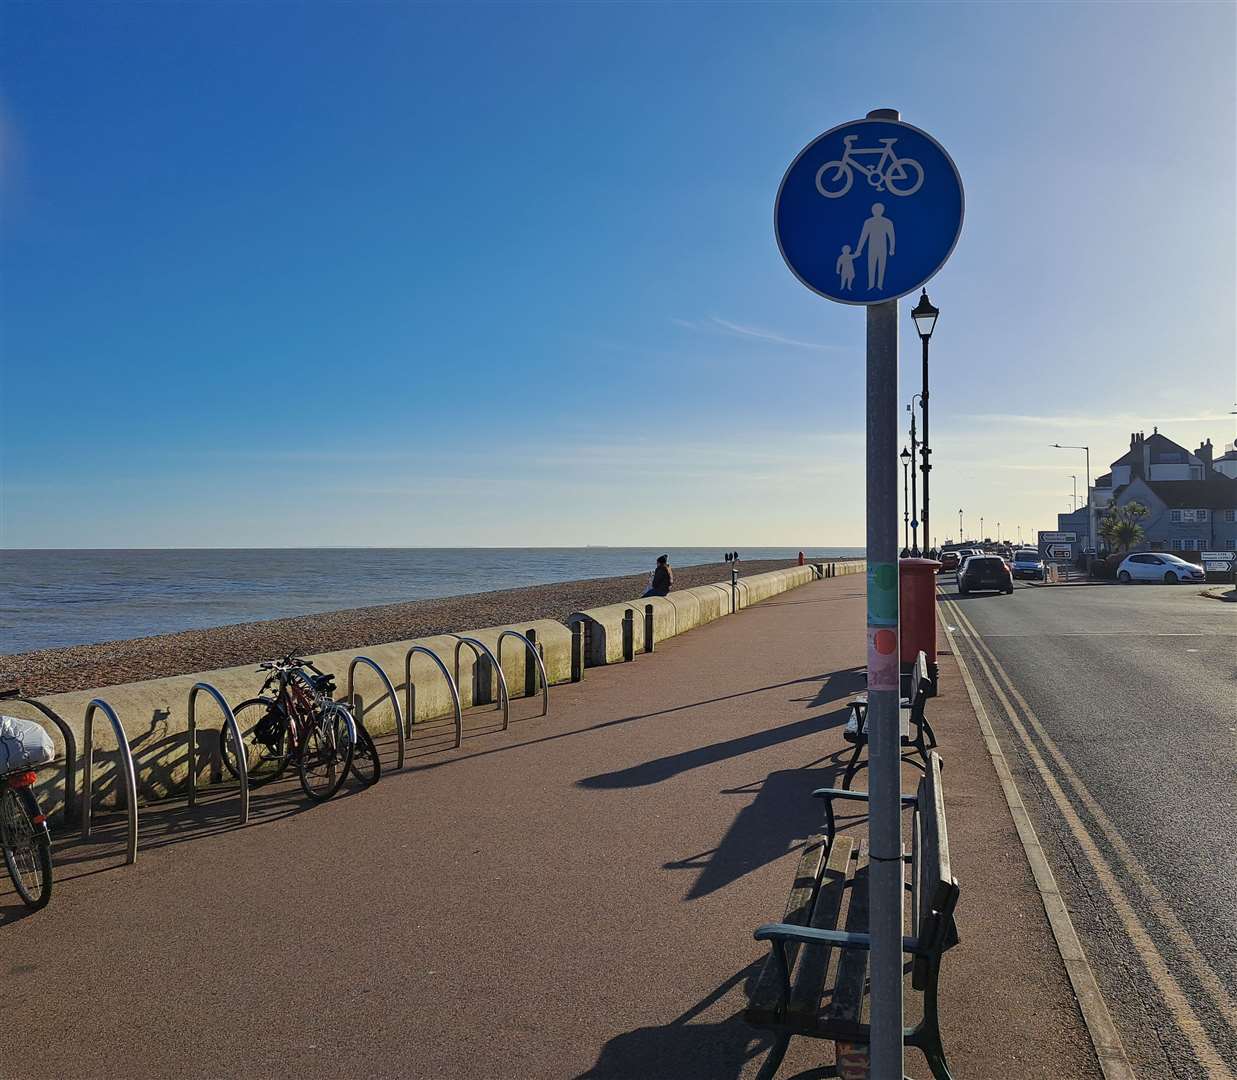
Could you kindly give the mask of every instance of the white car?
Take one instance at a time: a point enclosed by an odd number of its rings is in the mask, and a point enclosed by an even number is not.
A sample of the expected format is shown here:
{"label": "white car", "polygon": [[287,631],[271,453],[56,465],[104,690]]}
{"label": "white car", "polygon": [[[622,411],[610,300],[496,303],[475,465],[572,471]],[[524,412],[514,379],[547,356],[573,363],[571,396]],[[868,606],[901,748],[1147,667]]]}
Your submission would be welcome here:
{"label": "white car", "polygon": [[1145,552],[1128,556],[1119,566],[1117,578],[1123,584],[1134,582],[1152,582],[1168,584],[1205,582],[1206,574],[1202,568],[1179,557],[1165,552]]}

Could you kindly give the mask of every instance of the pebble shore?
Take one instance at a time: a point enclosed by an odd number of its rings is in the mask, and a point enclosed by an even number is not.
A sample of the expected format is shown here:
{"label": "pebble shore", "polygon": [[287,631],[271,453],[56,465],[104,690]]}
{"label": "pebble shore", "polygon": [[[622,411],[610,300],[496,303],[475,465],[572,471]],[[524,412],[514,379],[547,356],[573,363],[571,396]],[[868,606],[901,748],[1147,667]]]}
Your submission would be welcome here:
{"label": "pebble shore", "polygon": [[[564,620],[571,612],[634,599],[647,587],[648,573],[566,582],[328,612],[269,621],[253,622],[135,639],[28,652],[0,657],[0,687],[18,686],[26,694],[58,693],[254,663],[293,651],[306,655],[536,619]],[[676,590],[730,579],[730,565],[725,562],[674,568]],[[793,565],[784,559],[740,562],[741,577]]]}

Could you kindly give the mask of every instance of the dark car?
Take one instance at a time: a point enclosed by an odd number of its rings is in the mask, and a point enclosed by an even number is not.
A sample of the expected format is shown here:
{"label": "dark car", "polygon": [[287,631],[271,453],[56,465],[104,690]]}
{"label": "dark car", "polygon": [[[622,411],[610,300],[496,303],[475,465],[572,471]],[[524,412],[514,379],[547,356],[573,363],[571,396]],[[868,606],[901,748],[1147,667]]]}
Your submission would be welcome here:
{"label": "dark car", "polygon": [[1001,557],[993,555],[976,555],[966,560],[959,573],[958,589],[960,594],[965,595],[973,591],[988,590],[1013,593],[1013,581],[1009,568]]}
{"label": "dark car", "polygon": [[940,555],[940,573],[956,571],[960,562],[960,557],[956,551],[947,551]]}

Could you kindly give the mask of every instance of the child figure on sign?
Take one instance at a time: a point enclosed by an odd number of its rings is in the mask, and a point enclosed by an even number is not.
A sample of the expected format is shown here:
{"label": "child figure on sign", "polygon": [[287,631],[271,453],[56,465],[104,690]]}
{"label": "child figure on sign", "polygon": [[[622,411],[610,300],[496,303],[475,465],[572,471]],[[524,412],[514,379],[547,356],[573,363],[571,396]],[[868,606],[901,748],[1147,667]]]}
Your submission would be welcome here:
{"label": "child figure on sign", "polygon": [[840,288],[849,291],[852,287],[855,273],[853,264],[855,256],[852,254],[850,245],[844,245],[836,263],[835,268],[841,279]]}

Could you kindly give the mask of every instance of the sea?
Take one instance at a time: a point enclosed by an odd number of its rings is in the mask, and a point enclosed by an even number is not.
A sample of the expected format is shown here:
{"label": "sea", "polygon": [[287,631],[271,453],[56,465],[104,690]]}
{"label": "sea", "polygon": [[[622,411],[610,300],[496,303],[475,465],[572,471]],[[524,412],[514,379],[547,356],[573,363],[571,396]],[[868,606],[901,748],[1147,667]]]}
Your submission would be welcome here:
{"label": "sea", "polygon": [[[429,548],[0,550],[0,654],[110,641],[351,608],[650,571],[658,554],[669,553],[672,566],[721,561],[725,548],[582,548]],[[743,560],[795,558],[799,549],[768,547],[739,550]],[[811,548],[810,556],[827,559],[863,555],[862,548]]]}

